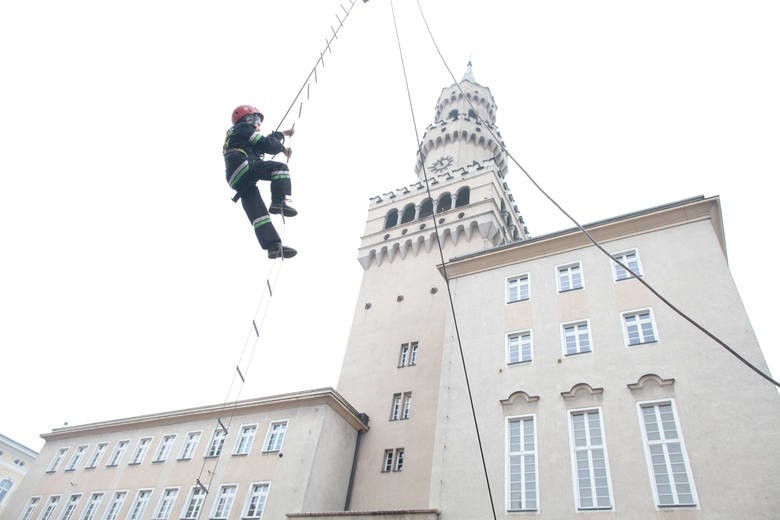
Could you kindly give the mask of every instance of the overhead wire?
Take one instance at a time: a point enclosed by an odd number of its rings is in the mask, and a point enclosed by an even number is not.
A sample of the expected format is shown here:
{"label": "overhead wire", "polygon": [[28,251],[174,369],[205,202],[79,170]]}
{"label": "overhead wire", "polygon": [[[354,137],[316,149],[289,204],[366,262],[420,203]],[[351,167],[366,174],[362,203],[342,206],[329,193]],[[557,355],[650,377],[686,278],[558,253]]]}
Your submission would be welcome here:
{"label": "overhead wire", "polygon": [[[722,347],[729,353],[757,374],[775,386],[780,387],[780,383],[748,360],[733,348],[676,306],[666,298],[641,276],[611,254],[595,239],[587,229],[583,226],[543,189],[524,167],[518,162],[506,147],[502,140],[494,132],[490,125],[485,125],[488,131],[503,151],[537,189],[546,198],[583,233],[594,246],[613,261],[628,272],[668,307],[681,317]],[[434,46],[444,66],[462,95],[475,112],[477,111],[455,77],[447,63],[434,37],[423,11],[419,0],[416,0],[422,19]]]}
{"label": "overhead wire", "polygon": [[[444,277],[457,341],[473,420],[490,503],[493,519],[497,519],[496,510],[492,493],[477,417],[462,345],[456,313],[448,276],[447,276],[442,244],[435,215],[432,213],[431,217],[439,253],[444,272]],[[390,4],[395,32],[409,105],[419,155],[423,157],[422,141],[419,136],[403,54],[393,1],[390,0]],[[432,198],[431,192],[424,160],[422,160],[422,169],[425,180],[425,185],[428,197]]]}

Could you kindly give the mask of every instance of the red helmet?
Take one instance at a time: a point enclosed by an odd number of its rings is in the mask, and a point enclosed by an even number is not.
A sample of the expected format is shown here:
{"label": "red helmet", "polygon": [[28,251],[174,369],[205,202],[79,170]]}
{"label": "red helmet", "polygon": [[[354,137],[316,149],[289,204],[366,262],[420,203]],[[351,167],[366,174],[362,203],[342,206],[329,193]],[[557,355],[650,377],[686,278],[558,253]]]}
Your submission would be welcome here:
{"label": "red helmet", "polygon": [[239,122],[244,116],[251,114],[258,114],[262,122],[264,118],[263,114],[255,107],[248,105],[241,105],[234,110],[232,114],[232,123],[235,124]]}

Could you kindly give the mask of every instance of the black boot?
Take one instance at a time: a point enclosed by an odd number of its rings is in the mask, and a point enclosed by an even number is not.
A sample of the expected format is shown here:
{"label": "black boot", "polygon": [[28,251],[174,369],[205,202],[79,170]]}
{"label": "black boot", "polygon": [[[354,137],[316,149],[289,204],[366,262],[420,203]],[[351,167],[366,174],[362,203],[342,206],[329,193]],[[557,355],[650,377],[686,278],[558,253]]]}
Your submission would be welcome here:
{"label": "black boot", "polygon": [[268,250],[268,259],[285,258],[291,258],[295,256],[297,252],[294,248],[282,245],[281,243],[277,243],[272,245]]}
{"label": "black boot", "polygon": [[274,202],[270,205],[269,209],[269,213],[274,214],[282,214],[286,217],[292,217],[298,214],[297,210],[287,204],[283,199],[282,201]]}

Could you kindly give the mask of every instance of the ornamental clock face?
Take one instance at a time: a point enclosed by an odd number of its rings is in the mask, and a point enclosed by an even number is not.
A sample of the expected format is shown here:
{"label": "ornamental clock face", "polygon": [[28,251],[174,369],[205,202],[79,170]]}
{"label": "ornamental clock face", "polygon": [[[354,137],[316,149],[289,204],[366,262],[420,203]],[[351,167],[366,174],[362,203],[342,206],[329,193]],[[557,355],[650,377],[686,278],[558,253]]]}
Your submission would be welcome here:
{"label": "ornamental clock face", "polygon": [[446,155],[441,157],[437,159],[430,165],[430,169],[435,172],[439,172],[443,171],[451,166],[454,162],[454,158],[450,155]]}

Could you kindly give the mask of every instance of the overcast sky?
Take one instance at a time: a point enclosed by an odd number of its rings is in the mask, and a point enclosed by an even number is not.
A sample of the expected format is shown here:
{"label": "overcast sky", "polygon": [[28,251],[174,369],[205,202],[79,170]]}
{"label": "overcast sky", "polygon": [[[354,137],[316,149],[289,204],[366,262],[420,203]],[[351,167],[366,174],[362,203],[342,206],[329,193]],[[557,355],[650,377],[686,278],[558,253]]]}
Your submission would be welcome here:
{"label": "overcast sky", "polygon": [[[6,2],[0,9],[3,81],[0,102],[0,390],[3,396],[0,432],[36,450],[44,445],[39,435],[57,427],[224,402],[272,264],[265,257],[224,179],[221,146],[233,107],[247,103],[262,108],[267,132],[279,124],[344,12],[337,0],[128,2],[42,0],[38,2]],[[780,140],[780,8],[775,1],[582,1],[420,0],[441,52],[459,80],[471,58],[476,81],[490,88],[498,105],[497,122],[509,151],[562,206],[585,223],[698,195],[721,196],[730,267],[773,373],[780,376],[780,348],[772,334],[779,284],[772,263],[779,252],[773,215]],[[299,109],[298,103],[281,126],[297,125],[292,141],[293,204],[301,213],[283,226],[285,241],[300,251],[298,257],[282,265],[241,398],[336,385],[362,273],[356,258],[370,197],[413,183],[416,142],[388,0],[358,0]],[[414,0],[394,0],[418,130],[432,122],[438,94],[453,81],[434,50]],[[571,226],[511,164],[507,179],[533,237]]]}

